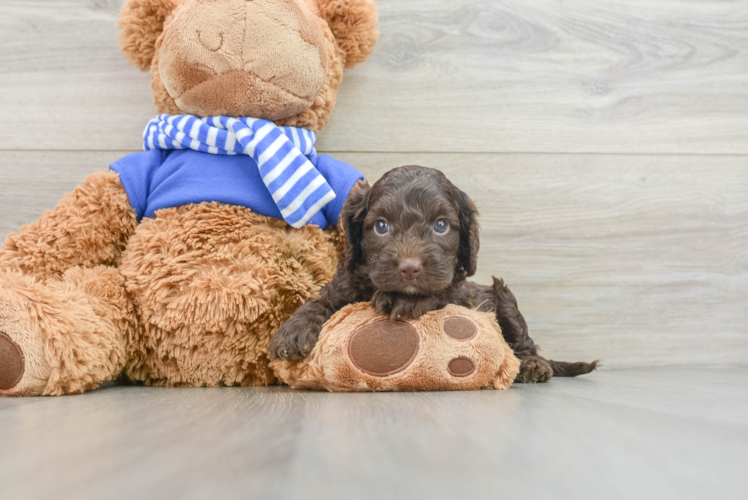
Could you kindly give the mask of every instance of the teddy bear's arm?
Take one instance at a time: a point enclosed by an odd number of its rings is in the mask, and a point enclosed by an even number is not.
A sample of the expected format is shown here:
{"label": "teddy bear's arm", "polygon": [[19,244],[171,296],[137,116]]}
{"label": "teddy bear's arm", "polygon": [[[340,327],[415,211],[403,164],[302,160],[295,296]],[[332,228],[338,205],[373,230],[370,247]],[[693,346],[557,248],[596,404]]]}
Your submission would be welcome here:
{"label": "teddy bear's arm", "polygon": [[10,234],[0,250],[0,269],[17,271],[41,279],[60,275],[72,267],[81,266],[88,268],[100,265],[116,265],[118,260],[137,224],[136,216],[118,175],[113,172],[98,172],[90,176],[59,202],[55,209],[45,212],[37,222],[22,226],[18,232]]}
{"label": "teddy bear's arm", "polygon": [[346,55],[345,68],[351,68],[363,61],[371,54],[379,37],[377,9],[373,0],[317,0],[321,17],[326,20],[336,38],[338,44]]}

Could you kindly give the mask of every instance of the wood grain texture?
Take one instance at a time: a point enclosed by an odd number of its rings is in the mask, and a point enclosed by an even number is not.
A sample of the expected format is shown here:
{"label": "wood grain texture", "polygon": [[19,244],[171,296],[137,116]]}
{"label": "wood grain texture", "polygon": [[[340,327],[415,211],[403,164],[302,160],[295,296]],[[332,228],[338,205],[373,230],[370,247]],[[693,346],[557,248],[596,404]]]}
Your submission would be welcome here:
{"label": "wood grain texture", "polygon": [[[548,357],[571,361],[599,359],[613,367],[683,364],[748,364],[748,189],[748,178],[743,157],[591,155],[401,154],[338,153],[334,157],[357,166],[373,181],[389,168],[412,163],[439,168],[475,199],[482,214],[482,244],[476,281],[489,284],[492,275],[504,277],[517,296],[534,337]],[[127,152],[4,152],[2,161],[17,167],[0,169],[0,238],[36,218],[87,175],[106,166]]]}
{"label": "wood grain texture", "polygon": [[[697,153],[748,154],[748,9],[744,1],[618,0],[499,0],[378,0],[382,39],[369,61],[347,73],[332,121],[321,136],[320,148],[329,151],[384,151]],[[154,113],[147,76],[128,66],[118,48],[116,18],[122,0],[1,0],[0,5],[0,128],[0,149],[114,150],[139,148],[141,131]]]}
{"label": "wood grain texture", "polygon": [[516,385],[511,390],[446,393],[335,394],[296,392],[281,388],[169,389],[122,387],[99,390],[82,396],[42,399],[0,400],[0,494],[3,498],[108,499],[158,498],[285,499],[495,499],[499,498],[548,499],[733,499],[742,498],[748,485],[743,471],[748,455],[748,373],[744,370],[653,369],[637,371],[601,371],[581,379],[554,379],[550,384]]}

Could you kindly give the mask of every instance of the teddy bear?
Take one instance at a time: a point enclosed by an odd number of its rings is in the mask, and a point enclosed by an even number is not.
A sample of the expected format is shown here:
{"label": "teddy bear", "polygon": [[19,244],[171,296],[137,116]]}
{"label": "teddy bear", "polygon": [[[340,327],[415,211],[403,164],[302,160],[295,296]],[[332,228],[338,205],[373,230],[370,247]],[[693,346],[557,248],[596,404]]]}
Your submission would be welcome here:
{"label": "teddy bear", "polygon": [[348,193],[363,176],[351,166],[315,152],[316,135],[330,119],[344,71],[367,59],[378,39],[376,7],[372,0],[127,0],[119,16],[120,45],[128,60],[142,70],[150,70],[153,99],[158,115],[145,127],[143,152],[130,154],[84,180],[52,210],[8,236],[0,251],[0,396],[64,395],[91,390],[122,375],[133,381],[155,386],[250,386],[277,383],[266,353],[269,338],[290,315],[332,278],[342,242],[336,231],[337,218]]}

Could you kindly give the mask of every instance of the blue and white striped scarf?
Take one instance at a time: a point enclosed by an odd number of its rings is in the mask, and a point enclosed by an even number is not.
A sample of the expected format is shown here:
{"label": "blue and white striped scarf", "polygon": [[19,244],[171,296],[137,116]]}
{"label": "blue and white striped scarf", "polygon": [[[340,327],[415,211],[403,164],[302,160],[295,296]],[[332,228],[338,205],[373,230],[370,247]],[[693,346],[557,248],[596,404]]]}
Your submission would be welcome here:
{"label": "blue and white striped scarf", "polygon": [[171,115],[161,114],[149,122],[143,134],[145,150],[190,149],[211,154],[230,155],[244,154],[250,156],[256,163],[263,181],[286,222],[296,228],[302,227],[328,203],[337,197],[331,187],[307,157],[317,155],[314,146],[317,134],[306,129],[293,127],[279,127],[269,120],[249,118],[233,118],[224,116],[201,118],[190,115]]}

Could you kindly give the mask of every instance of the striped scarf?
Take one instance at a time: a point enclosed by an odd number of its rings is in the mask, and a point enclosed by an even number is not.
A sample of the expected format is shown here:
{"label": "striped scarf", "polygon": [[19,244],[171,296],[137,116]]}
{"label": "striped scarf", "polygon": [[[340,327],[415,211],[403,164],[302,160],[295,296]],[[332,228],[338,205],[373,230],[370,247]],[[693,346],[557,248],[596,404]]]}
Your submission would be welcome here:
{"label": "striped scarf", "polygon": [[317,134],[306,129],[294,127],[278,127],[269,120],[249,118],[232,118],[224,116],[201,118],[190,115],[169,115],[161,114],[149,122],[143,134],[145,150],[190,149],[211,154],[230,155],[244,154],[250,156],[256,163],[264,183],[286,222],[295,228],[300,228],[336,196],[327,181],[307,158],[317,155],[314,146]]}

